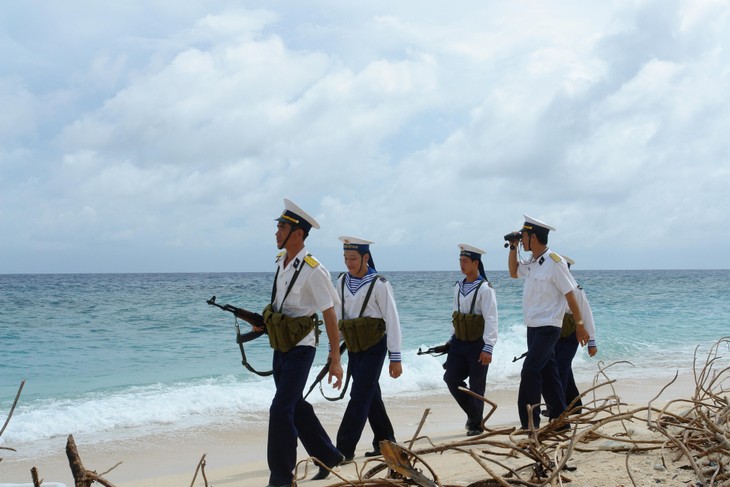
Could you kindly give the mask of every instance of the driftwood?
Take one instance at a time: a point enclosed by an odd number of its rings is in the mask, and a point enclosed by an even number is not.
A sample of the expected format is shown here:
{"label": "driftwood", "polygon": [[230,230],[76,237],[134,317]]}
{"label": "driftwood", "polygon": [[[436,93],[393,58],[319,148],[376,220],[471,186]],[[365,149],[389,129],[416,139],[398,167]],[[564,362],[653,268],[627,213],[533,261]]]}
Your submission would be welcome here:
{"label": "driftwood", "polygon": [[[107,487],[116,487],[112,483],[102,477],[114,469],[121,464],[121,461],[106,471],[100,474],[85,468],[77,449],[73,435],[69,435],[67,440],[66,451],[67,456],[76,487],[89,487],[95,482]],[[26,380],[22,380],[11,409],[0,431],[0,437],[3,434],[13,414],[24,386]],[[203,455],[196,468],[191,485],[193,487],[199,471],[204,481],[204,487],[208,487],[208,483],[205,472],[205,460],[206,454]],[[39,479],[37,467],[31,467],[31,478],[34,487],[42,487],[43,480]],[[8,447],[0,447],[0,449],[15,451],[15,449]]]}
{"label": "driftwood", "polygon": [[[3,425],[0,429],[0,437],[4,433],[16,407],[20,396],[22,392],[25,382],[25,380],[22,380],[15,398],[7,417]],[[16,451],[15,449],[7,447],[0,446],[0,450]],[[0,461],[2,461],[2,458],[0,458]]]}
{"label": "driftwood", "polygon": [[42,481],[43,480],[39,480],[38,475],[37,468],[32,466],[31,471],[31,475],[34,487],[41,487]]}
{"label": "driftwood", "polygon": [[73,435],[69,435],[67,441],[66,452],[76,487],[89,487],[95,482],[96,482],[106,487],[116,487],[112,483],[108,481],[94,471],[90,471],[84,467],[79,454],[74,440]]}
{"label": "driftwood", "polygon": [[[691,398],[670,401],[661,409],[651,406],[677,377],[664,386],[645,407],[626,409],[613,388],[614,381],[608,377],[607,370],[619,362],[604,366],[601,362],[592,387],[581,395],[584,405],[577,409],[573,403],[563,415],[538,430],[531,424],[527,431],[505,428],[498,430],[486,429],[482,435],[443,444],[435,444],[427,437],[418,437],[426,412],[408,448],[388,442],[381,442],[382,459],[364,462],[381,462],[364,474],[364,467],[356,468],[357,480],[349,480],[337,475],[343,482],[329,485],[337,487],[413,486],[452,487],[440,480],[437,472],[427,463],[428,455],[450,452],[467,454],[484,473],[484,478],[472,481],[467,487],[506,486],[516,485],[534,487],[549,485],[563,485],[571,481],[570,472],[576,470],[567,464],[574,453],[601,451],[625,455],[625,466],[629,483],[637,487],[630,463],[632,455],[650,451],[660,451],[662,464],[665,469],[668,462],[680,463],[680,468],[694,473],[693,485],[730,487],[730,403],[728,399],[730,367],[715,370],[721,347],[730,348],[730,336],[717,341],[709,352],[703,368],[698,369],[696,349],[693,365],[695,392]],[[631,423],[644,423],[651,438],[633,438]],[[372,474],[387,469],[391,470],[386,478],[372,478]],[[412,448],[416,440],[425,440],[429,446],[418,449]],[[609,388],[612,392],[604,398],[597,397],[597,390]],[[610,434],[608,427],[617,425],[622,432]],[[493,408],[487,417],[496,409],[496,404],[483,398]],[[611,440],[611,445],[602,444],[599,440]]]}
{"label": "driftwood", "polygon": [[190,487],[193,487],[199,471],[200,471],[204,482],[205,487],[209,486],[208,485],[207,478],[205,474],[205,458],[207,454],[203,454],[196,468]]}

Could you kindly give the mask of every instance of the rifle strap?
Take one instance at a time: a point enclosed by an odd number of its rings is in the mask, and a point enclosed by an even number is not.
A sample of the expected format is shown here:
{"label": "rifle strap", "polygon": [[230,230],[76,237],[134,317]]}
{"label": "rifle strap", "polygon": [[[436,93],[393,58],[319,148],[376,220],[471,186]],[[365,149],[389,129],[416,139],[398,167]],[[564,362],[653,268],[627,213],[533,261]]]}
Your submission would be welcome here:
{"label": "rifle strap", "polygon": [[[269,376],[273,374],[273,370],[263,371],[258,371],[248,362],[242,341],[238,343],[242,358],[242,365],[248,370],[253,373],[262,377]],[[236,326],[237,337],[240,336],[240,328],[236,319],[235,327]]]}
{"label": "rifle strap", "polygon": [[[304,266],[305,262],[301,262],[299,267],[296,271],[291,280],[287,288],[283,299],[281,304],[280,309],[283,309],[284,302],[288,296]],[[277,284],[278,276],[280,269],[278,265],[275,277],[272,288],[271,304],[273,308],[273,306],[277,291]],[[308,257],[311,254],[307,254]]]}
{"label": "rifle strap", "polygon": [[[244,349],[243,344],[239,343],[240,350],[242,355],[242,365],[248,370],[260,376],[268,376],[273,374],[273,370],[262,372],[255,370],[247,361]],[[301,262],[299,267],[293,276],[286,291],[280,307],[283,308],[284,301],[286,300],[305,264],[304,262]],[[277,264],[277,268],[272,288],[271,300],[272,308],[275,300],[277,289],[277,281],[280,268]]]}
{"label": "rifle strap", "polygon": [[349,362],[348,364],[345,382],[342,388],[340,395],[335,397],[329,397],[325,395],[322,385],[322,381],[319,382],[319,387],[322,397],[331,402],[337,401],[343,399],[347,391],[351,377],[351,371],[349,367]]}
{"label": "rifle strap", "polygon": [[[373,291],[373,289],[379,277],[376,275],[372,280],[367,292],[358,317],[362,317]],[[344,297],[345,279],[343,275],[341,283],[341,293],[340,293],[342,313],[341,314],[343,320],[345,315],[344,302]]]}
{"label": "rifle strap", "polygon": [[[347,391],[351,377],[351,371],[348,363],[345,382],[342,388],[340,395],[335,397],[329,397],[324,393],[321,380],[319,383],[319,388],[322,396],[327,400],[332,402],[343,399]],[[373,279],[368,289],[367,293],[360,311],[359,317],[362,317],[373,291],[375,284],[378,279],[377,274]],[[344,276],[342,279],[341,291],[342,311],[342,315],[344,318]]]}
{"label": "rifle strap", "polygon": [[[475,306],[478,294],[479,289],[484,282],[485,281],[480,281],[474,289],[474,293],[470,309],[470,313],[468,314],[474,314]],[[457,293],[457,311],[460,311],[460,296],[461,294],[460,289]]]}

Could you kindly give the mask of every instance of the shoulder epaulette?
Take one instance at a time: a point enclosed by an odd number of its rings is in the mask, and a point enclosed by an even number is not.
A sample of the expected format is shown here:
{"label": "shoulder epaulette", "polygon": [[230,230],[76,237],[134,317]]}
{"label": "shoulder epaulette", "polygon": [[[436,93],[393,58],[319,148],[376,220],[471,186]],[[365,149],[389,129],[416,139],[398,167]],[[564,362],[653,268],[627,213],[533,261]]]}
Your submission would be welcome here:
{"label": "shoulder epaulette", "polygon": [[383,282],[387,282],[387,279],[383,276],[379,275],[377,276],[379,280]]}
{"label": "shoulder epaulette", "polygon": [[304,260],[310,267],[315,268],[321,264],[310,254],[307,254],[304,259]]}
{"label": "shoulder epaulette", "polygon": [[556,262],[560,262],[562,259],[562,257],[556,253],[554,252],[552,252],[548,255]]}
{"label": "shoulder epaulette", "polygon": [[287,252],[284,250],[280,252],[276,255],[276,262],[278,262],[281,258]]}

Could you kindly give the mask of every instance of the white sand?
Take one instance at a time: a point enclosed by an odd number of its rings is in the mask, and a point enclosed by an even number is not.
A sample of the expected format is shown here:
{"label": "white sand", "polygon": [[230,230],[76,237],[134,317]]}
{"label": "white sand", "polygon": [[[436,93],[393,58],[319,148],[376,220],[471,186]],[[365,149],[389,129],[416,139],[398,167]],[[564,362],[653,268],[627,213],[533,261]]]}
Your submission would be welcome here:
{"label": "white sand", "polygon": [[[103,476],[118,487],[172,487],[189,486],[202,455],[206,454],[205,471],[209,486],[266,486],[269,474],[266,462],[266,427],[263,423],[243,421],[239,424],[158,435],[132,440],[117,440],[87,446],[76,440],[79,453],[86,468],[102,473],[118,463],[124,462]],[[465,417],[444,387],[430,395],[399,400],[392,397],[384,398],[400,444],[406,445],[414,433],[425,408],[430,408],[431,412],[420,435],[426,435],[437,444],[466,439],[464,428]],[[74,484],[65,451],[66,437],[48,440],[54,453],[48,456],[22,460],[22,450],[16,453],[0,450],[0,485],[4,482],[31,483],[30,468],[36,465],[40,477],[50,482],[63,482],[69,487]],[[576,471],[565,474],[574,480],[572,486],[595,485],[631,485],[626,469],[626,454],[598,452],[587,454],[575,453],[569,464],[578,467]],[[455,485],[464,485],[487,476],[469,455],[454,453],[426,456],[427,463],[436,470],[442,481]],[[630,460],[631,471],[638,485],[677,485],[692,479],[692,472],[672,469],[658,470],[654,467],[661,461],[659,452],[632,456]],[[486,425],[492,429],[517,426],[516,389],[507,391],[487,391],[487,397],[498,404],[498,408]],[[666,380],[637,382],[625,381],[614,386],[622,401],[644,407],[672,378]],[[337,404],[316,404],[315,410],[329,433],[334,439],[344,405],[342,401]],[[664,392],[655,405],[660,406],[670,399],[691,397],[695,387],[691,377],[683,377]],[[355,468],[362,467],[364,452],[370,449],[371,433],[367,426],[357,452],[356,463],[340,467],[339,474],[346,478],[355,479]],[[331,475],[326,481],[299,480],[299,485],[323,486],[340,482]],[[606,386],[598,391],[598,397],[607,397],[612,391]],[[307,479],[317,470],[310,464]],[[306,459],[306,454],[300,446],[299,459]],[[204,485],[200,472],[195,485]],[[426,441],[417,443],[416,449],[427,445]],[[584,390],[589,386],[584,383],[580,389]]]}

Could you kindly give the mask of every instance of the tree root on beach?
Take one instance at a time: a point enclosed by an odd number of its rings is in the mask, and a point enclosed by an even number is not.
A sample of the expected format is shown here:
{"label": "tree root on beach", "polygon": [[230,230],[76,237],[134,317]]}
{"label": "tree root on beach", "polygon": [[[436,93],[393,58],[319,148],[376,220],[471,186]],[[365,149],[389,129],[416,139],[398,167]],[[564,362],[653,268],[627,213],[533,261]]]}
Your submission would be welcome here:
{"label": "tree root on beach", "polygon": [[[472,480],[467,487],[561,485],[571,482],[571,472],[576,469],[567,465],[575,454],[600,452],[625,454],[626,481],[637,487],[637,480],[630,464],[632,456],[653,451],[661,453],[661,464],[654,465],[655,470],[666,470],[673,465],[677,472],[689,472],[694,476],[678,483],[695,486],[730,486],[730,403],[729,399],[730,367],[715,369],[721,347],[730,348],[730,337],[724,337],[712,346],[702,369],[697,368],[697,348],[693,364],[695,391],[691,398],[668,401],[661,409],[651,406],[677,378],[672,379],[645,407],[630,409],[620,401],[606,370],[620,362],[604,366],[600,364],[592,387],[580,396],[587,403],[577,408],[573,402],[564,414],[537,430],[531,423],[526,431],[511,428],[492,430],[486,428],[483,434],[463,440],[436,445],[428,436],[418,436],[429,410],[425,411],[421,422],[407,448],[387,441],[381,442],[382,459],[369,459],[360,469],[356,468],[357,479],[350,480],[338,475],[342,482],[331,484],[331,487],[358,486],[407,486],[450,487],[427,462],[429,455],[449,453],[465,455],[479,466],[486,477]],[[611,392],[607,397],[597,398],[597,390],[610,387]],[[475,394],[493,408],[483,423],[496,410],[496,404]],[[413,448],[417,440],[429,443],[425,448]],[[387,469],[388,473],[385,478],[372,478]],[[379,462],[365,473],[365,464]]]}

